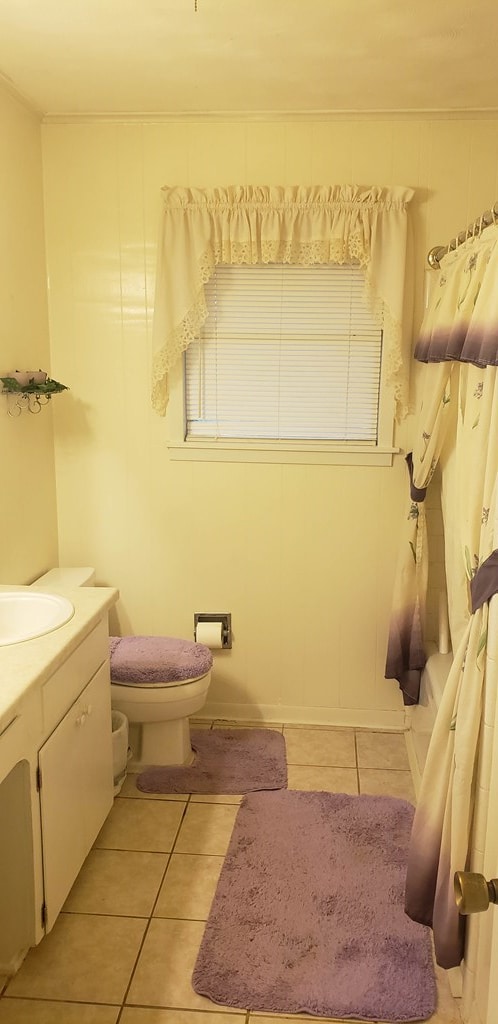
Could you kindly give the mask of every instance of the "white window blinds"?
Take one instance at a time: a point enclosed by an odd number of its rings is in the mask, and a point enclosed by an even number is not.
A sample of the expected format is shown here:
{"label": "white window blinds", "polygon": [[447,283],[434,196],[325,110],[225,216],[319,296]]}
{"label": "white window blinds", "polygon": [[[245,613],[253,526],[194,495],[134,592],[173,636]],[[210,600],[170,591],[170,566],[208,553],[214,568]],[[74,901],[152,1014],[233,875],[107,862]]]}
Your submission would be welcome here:
{"label": "white window blinds", "polygon": [[209,313],[200,341],[191,343],[185,357],[187,438],[208,438],[346,441],[377,443],[382,336],[363,299],[364,279],[359,267],[330,265],[302,266],[272,264],[253,266],[217,266],[205,290]]}

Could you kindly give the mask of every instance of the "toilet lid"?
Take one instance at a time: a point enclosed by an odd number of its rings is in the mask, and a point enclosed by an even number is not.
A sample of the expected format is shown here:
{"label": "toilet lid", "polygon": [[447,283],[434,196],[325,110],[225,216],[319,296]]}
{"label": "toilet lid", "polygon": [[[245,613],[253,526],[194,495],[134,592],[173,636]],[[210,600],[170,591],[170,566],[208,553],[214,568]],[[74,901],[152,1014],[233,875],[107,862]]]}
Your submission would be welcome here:
{"label": "toilet lid", "polygon": [[153,636],[127,636],[125,637],[111,637],[109,643],[110,648],[111,680],[124,685],[177,685],[203,676],[212,668],[213,657],[209,648],[202,644],[177,638]]}

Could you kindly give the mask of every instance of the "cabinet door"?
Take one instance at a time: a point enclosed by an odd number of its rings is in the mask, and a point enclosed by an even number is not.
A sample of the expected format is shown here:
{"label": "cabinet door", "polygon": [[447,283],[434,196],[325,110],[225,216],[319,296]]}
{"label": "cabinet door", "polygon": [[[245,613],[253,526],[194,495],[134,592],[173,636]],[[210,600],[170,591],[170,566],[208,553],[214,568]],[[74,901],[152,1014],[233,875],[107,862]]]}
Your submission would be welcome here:
{"label": "cabinet door", "polygon": [[99,669],[39,752],[39,765],[41,773],[41,786],[40,793],[46,917],[46,932],[50,931],[85,859],[112,805],[113,799],[113,768],[109,665],[108,661]]}

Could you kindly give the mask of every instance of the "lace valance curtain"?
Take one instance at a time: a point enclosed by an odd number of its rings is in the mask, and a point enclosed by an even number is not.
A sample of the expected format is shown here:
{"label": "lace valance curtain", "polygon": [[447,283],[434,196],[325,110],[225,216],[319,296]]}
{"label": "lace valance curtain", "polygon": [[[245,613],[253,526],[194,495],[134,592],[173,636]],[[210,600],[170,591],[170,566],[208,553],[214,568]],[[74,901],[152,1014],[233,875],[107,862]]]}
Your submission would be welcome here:
{"label": "lace valance curtain", "polygon": [[197,338],[208,314],[204,294],[204,286],[209,280],[217,264],[250,264],[283,263],[298,265],[355,263],[364,269],[366,298],[376,320],[383,328],[389,383],[393,386],[399,417],[406,409],[406,365],[409,360],[403,360],[402,321],[405,296],[405,263],[407,240],[407,205],[413,194],[412,189],[350,186],[232,186],[212,189],[164,187],[162,191],[164,204],[158,255],[153,334],[152,403],[157,413],[164,414],[168,400],[168,373],[193,339]]}

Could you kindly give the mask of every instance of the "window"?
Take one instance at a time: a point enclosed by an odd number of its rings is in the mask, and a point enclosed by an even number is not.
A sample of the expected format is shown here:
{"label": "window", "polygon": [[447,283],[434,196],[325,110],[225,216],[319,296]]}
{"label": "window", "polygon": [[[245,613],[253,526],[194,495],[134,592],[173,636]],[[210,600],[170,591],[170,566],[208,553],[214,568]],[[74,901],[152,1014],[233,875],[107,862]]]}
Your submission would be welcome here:
{"label": "window", "polygon": [[[172,399],[174,409],[169,410],[170,447],[196,445],[219,450],[258,444],[258,451],[278,446],[280,452],[305,446],[345,447],[351,453],[353,444],[374,447],[377,455],[391,453],[394,412],[400,421],[407,412],[408,373],[407,340],[402,328],[410,306],[405,291],[406,274],[407,208],[414,191],[398,186],[390,188],[351,185],[287,186],[238,185],[203,189],[164,185],[162,218],[158,249],[152,337],[151,392],[152,407],[163,417]],[[190,405],[190,440],[184,439],[184,384],[181,368],[183,354],[200,335],[207,316],[205,289],[219,266],[216,285],[218,293],[223,274],[242,267],[244,280],[256,280],[256,271],[270,281],[279,277],[277,308],[284,312],[305,279],[319,281],[328,268],[335,267],[338,281],[361,270],[368,293],[368,305],[382,329],[382,358],[376,388],[378,399],[377,444],[373,432],[352,432],[352,412],[355,401],[351,387],[360,369],[352,363],[358,349],[354,333],[351,339],[347,390],[350,409],[342,425],[311,427],[312,439],[323,434],[326,440],[308,439],[302,424],[286,426],[285,396],[281,391],[286,371],[278,374],[278,422],[268,425],[266,438],[240,437],[235,441],[219,435],[224,414],[217,394],[215,411],[206,410],[216,434],[194,437],[194,422],[203,418],[210,369],[204,358],[213,341],[199,347],[197,393],[202,398],[196,413]],[[318,304],[310,300],[308,305],[273,324],[273,340],[278,342],[279,364],[283,372],[298,348],[295,326],[306,332],[309,361],[303,360],[296,394],[304,408],[307,391],[314,397],[308,402],[313,411],[317,402],[319,369],[307,384],[308,365],[324,344],[319,331],[316,338],[307,336]],[[290,280],[290,268],[298,268],[299,288],[291,287],[283,303],[282,280]],[[263,393],[260,362],[260,371],[250,393]],[[298,403],[289,398],[286,403],[296,412]],[[234,433],[229,417],[224,429]],[[220,380],[220,354],[215,376]],[[245,296],[252,311],[257,307]],[[261,409],[255,419],[261,425]],[[252,340],[251,351],[260,342]],[[324,314],[327,324],[333,319]],[[306,436],[300,441],[295,433]]]}
{"label": "window", "polygon": [[218,266],[204,290],[209,311],[199,342],[192,342],[185,355],[186,440],[263,440],[267,442],[322,442],[376,446],[379,441],[379,401],[381,385],[382,335],[363,299],[364,277],[359,267],[334,265],[302,266],[272,264],[253,266]]}

